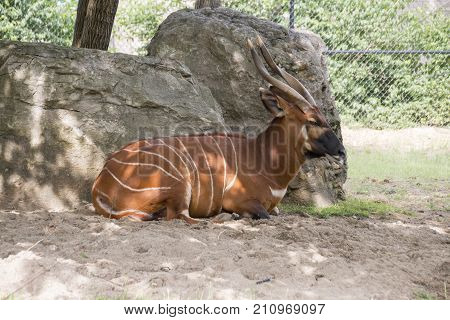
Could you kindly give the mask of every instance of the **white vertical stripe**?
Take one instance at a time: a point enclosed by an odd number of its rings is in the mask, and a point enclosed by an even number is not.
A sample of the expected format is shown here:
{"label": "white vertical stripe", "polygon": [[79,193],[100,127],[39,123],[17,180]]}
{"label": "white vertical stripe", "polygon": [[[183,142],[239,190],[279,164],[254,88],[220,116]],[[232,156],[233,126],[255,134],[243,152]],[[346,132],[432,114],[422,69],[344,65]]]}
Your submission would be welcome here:
{"label": "white vertical stripe", "polygon": [[212,137],[212,138],[218,149],[223,160],[224,171],[223,178],[223,190],[222,199],[225,192],[226,185],[227,169],[227,165],[226,160],[222,151],[219,145],[214,137]]}
{"label": "white vertical stripe", "polygon": [[231,190],[230,189],[234,184],[236,180],[238,173],[238,166],[237,153],[234,144],[232,140],[228,135],[227,137],[229,140],[231,142],[234,153],[235,167],[235,174],[232,180],[227,186],[225,189],[225,191]]}
{"label": "white vertical stripe", "polygon": [[170,145],[166,143],[161,139],[157,139],[160,141],[160,144],[150,144],[146,139],[145,142],[148,146],[165,146],[169,148],[171,150],[177,155],[184,165],[186,169],[188,175],[190,171],[186,163],[178,152],[177,149]]}
{"label": "white vertical stripe", "polygon": [[211,208],[213,203],[214,191],[213,179],[211,169],[208,161],[207,156],[197,136],[196,139],[199,144],[205,158],[206,163],[208,167],[210,178],[211,190],[211,194],[210,201],[207,213],[210,213]]}
{"label": "white vertical stripe", "polygon": [[177,147],[176,150],[180,151],[181,157],[182,155],[188,165],[190,170],[194,169],[194,168],[191,161],[192,161],[192,157],[191,159],[189,153],[187,150],[187,149],[183,143],[178,137],[174,137],[180,144],[183,150],[179,150]]}
{"label": "white vertical stripe", "polygon": [[177,139],[185,151],[190,161],[194,167],[195,168],[195,172],[197,189],[197,196],[196,203],[198,207],[200,193],[201,187],[200,181],[199,172],[198,168],[195,162],[192,158],[189,152],[182,141],[177,136],[176,140]]}

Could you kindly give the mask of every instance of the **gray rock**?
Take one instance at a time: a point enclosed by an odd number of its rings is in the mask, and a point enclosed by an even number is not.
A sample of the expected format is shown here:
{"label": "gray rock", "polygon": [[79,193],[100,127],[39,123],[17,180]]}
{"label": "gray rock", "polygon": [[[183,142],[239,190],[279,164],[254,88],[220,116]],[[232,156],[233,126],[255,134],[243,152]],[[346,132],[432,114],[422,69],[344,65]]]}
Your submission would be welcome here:
{"label": "gray rock", "polygon": [[[210,89],[214,98],[221,106],[226,124],[232,128],[248,132],[260,131],[270,119],[270,115],[260,103],[258,88],[266,85],[254,66],[246,43],[247,39],[260,35],[277,63],[286,70],[302,81],[313,96],[336,133],[341,137],[340,120],[331,95],[328,72],[326,66],[326,58],[322,53],[325,45],[318,36],[309,32],[291,32],[279,25],[269,21],[249,16],[230,9],[222,8],[212,10],[207,8],[199,10],[181,10],[172,14],[162,23],[147,49],[150,56],[173,59],[186,65],[200,82]],[[325,157],[306,162],[298,177],[292,182],[290,196],[292,200],[319,205],[326,205],[344,197],[343,184],[346,179],[346,167],[335,163]]]}
{"label": "gray rock", "polygon": [[102,166],[106,155],[129,142],[145,136],[161,136],[192,132],[192,128],[206,130],[223,125],[221,110],[208,89],[197,81],[186,67],[176,62],[154,58],[115,54],[94,50],[66,48],[51,45],[11,42],[0,42],[0,208],[12,208],[29,209],[41,208],[60,210],[78,206],[82,200],[89,201],[92,183]]}

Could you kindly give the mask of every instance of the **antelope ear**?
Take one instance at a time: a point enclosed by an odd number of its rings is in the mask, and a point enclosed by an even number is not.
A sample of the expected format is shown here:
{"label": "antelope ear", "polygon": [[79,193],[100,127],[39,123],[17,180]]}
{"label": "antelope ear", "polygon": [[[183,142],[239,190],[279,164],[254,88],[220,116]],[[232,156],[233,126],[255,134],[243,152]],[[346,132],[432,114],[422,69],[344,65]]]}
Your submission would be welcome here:
{"label": "antelope ear", "polygon": [[278,103],[278,101],[275,95],[269,90],[264,88],[260,88],[259,90],[260,92],[260,96],[263,103],[267,110],[271,112],[275,117],[280,117],[284,116],[284,112],[280,107]]}

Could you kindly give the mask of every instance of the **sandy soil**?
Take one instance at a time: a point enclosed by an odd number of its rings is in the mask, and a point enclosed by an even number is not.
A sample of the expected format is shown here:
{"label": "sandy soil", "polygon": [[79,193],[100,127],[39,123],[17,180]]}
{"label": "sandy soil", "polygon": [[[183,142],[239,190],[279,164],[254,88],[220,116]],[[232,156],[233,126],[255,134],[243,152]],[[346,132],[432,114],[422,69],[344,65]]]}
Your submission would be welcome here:
{"label": "sandy soil", "polygon": [[422,292],[444,298],[444,282],[448,285],[450,276],[449,221],[444,212],[423,217],[391,216],[383,218],[338,218],[320,219],[298,215],[281,214],[268,221],[241,220],[228,222],[221,225],[206,222],[199,225],[189,226],[180,221],[140,223],[129,221],[111,221],[95,215],[87,205],[84,209],[62,213],[38,212],[30,213],[0,212],[0,275],[0,295],[4,298],[67,299],[126,298],[167,299],[310,299],[410,299]]}

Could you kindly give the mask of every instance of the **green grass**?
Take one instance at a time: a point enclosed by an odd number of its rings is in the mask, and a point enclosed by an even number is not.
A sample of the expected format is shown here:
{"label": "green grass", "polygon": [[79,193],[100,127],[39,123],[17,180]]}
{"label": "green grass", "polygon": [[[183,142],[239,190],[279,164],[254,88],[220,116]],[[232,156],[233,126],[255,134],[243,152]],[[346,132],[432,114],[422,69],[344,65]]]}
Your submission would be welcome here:
{"label": "green grass", "polygon": [[436,300],[437,298],[433,295],[426,292],[420,291],[421,292],[416,292],[414,295],[414,299],[417,300]]}
{"label": "green grass", "polygon": [[304,206],[294,203],[283,203],[279,206],[281,211],[287,213],[306,213],[310,215],[325,218],[332,216],[354,216],[367,217],[370,215],[385,215],[391,213],[398,213],[409,214],[404,210],[393,206],[383,202],[357,199],[349,199],[339,202],[329,207],[324,208],[320,208],[309,206]]}
{"label": "green grass", "polygon": [[373,178],[380,179],[384,179],[405,180],[413,178],[420,180],[428,181],[434,179],[450,180],[450,155],[445,153],[439,153],[427,154],[423,152],[406,152],[392,151],[370,150],[360,150],[348,149],[348,177],[355,179]]}
{"label": "green grass", "polygon": [[0,300],[17,300],[17,297],[13,294],[8,294],[4,296],[0,296],[1,297]]}
{"label": "green grass", "polygon": [[83,259],[88,259],[89,258],[86,253],[82,252],[80,252],[80,257],[85,258]]}
{"label": "green grass", "polygon": [[100,295],[95,297],[94,299],[97,300],[146,300],[142,297],[132,297],[127,294],[129,293],[124,292],[123,293],[119,293],[119,294],[114,296]]}

